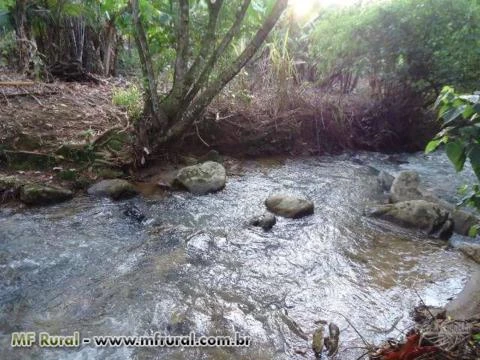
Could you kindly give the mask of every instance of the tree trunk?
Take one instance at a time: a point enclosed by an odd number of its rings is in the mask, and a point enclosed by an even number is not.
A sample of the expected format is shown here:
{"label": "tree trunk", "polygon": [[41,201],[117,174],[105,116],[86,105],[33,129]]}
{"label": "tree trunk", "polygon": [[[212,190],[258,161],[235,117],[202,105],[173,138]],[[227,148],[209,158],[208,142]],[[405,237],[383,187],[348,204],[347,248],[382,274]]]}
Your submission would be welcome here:
{"label": "tree trunk", "polygon": [[144,164],[146,154],[157,152],[160,147],[180,137],[200,117],[211,102],[222,90],[226,84],[234,78],[253,56],[263,43],[268,35],[287,6],[289,0],[277,0],[271,11],[258,31],[242,53],[226,68],[214,78],[210,79],[218,60],[225,54],[234,37],[239,34],[243,20],[251,0],[243,0],[242,4],[238,9],[236,19],[229,30],[217,46],[216,39],[216,24],[223,1],[208,2],[209,10],[209,22],[197,58],[193,61],[192,66],[188,70],[189,24],[189,2],[185,0],[179,0],[176,28],[177,32],[177,49],[175,67],[174,85],[168,96],[160,103],[158,98],[156,76],[153,70],[152,60],[140,15],[138,0],[131,0],[132,13],[136,32],[135,36],[144,78],[145,106],[144,118],[137,123],[137,155],[141,155],[139,161]]}

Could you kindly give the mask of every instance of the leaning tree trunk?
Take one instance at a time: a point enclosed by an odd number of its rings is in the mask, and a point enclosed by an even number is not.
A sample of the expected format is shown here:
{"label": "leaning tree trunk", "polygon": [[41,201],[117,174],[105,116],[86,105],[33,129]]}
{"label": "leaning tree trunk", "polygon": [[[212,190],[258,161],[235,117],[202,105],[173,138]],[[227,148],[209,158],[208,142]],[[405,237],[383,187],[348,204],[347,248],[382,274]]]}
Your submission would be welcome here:
{"label": "leaning tree trunk", "polygon": [[141,63],[144,80],[145,106],[143,119],[137,123],[137,154],[141,163],[144,164],[146,155],[157,152],[160,147],[178,138],[185,133],[202,114],[211,102],[248,62],[261,46],[281,15],[288,5],[288,0],[277,0],[271,11],[260,28],[241,54],[226,68],[220,69],[217,76],[212,77],[212,73],[221,57],[225,55],[234,38],[240,33],[243,20],[252,0],[243,0],[238,8],[235,20],[220,42],[216,43],[217,33],[217,25],[221,8],[224,0],[208,1],[209,18],[206,30],[200,44],[200,49],[195,59],[189,60],[189,33],[190,25],[188,0],[178,0],[178,12],[176,24],[176,38],[177,42],[174,81],[173,86],[169,94],[160,103],[157,91],[157,80],[144,27],[141,20],[138,0],[131,0],[132,13],[135,27],[135,38]]}

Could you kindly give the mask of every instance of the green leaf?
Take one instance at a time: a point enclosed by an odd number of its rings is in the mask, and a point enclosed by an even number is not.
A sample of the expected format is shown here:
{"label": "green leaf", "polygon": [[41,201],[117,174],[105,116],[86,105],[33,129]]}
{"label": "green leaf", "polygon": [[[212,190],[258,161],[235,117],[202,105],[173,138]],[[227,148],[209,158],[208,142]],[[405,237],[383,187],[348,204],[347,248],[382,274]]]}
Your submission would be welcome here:
{"label": "green leaf", "polygon": [[478,235],[479,227],[478,225],[475,225],[471,227],[470,228],[468,232],[468,236],[473,238],[477,236]]}
{"label": "green leaf", "polygon": [[468,157],[470,160],[473,169],[478,179],[480,179],[480,145],[478,144],[472,144],[470,148],[468,153]]}
{"label": "green leaf", "polygon": [[465,149],[463,145],[461,143],[457,142],[451,142],[446,145],[446,152],[448,157],[455,167],[456,171],[459,172],[463,169],[466,158]]}
{"label": "green leaf", "polygon": [[431,153],[437,149],[442,142],[442,139],[436,139],[438,140],[433,140],[428,143],[426,147],[425,152],[427,154]]}
{"label": "green leaf", "polygon": [[444,126],[448,126],[455,122],[456,121],[463,118],[462,114],[465,110],[466,105],[462,105],[460,106],[455,108],[451,108],[443,113],[441,117],[444,121],[443,127]]}

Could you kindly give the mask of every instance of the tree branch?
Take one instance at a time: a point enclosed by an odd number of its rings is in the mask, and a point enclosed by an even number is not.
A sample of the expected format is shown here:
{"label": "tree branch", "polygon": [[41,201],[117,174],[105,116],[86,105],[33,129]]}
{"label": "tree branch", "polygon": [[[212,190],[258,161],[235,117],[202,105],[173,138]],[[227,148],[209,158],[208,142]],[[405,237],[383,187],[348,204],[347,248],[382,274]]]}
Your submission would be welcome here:
{"label": "tree branch", "polygon": [[196,114],[203,111],[203,110],[223,88],[226,84],[232,80],[249,61],[260,47],[268,35],[275,25],[281,15],[288,5],[288,0],[277,0],[271,12],[261,27],[239,57],[234,61],[232,65],[223,71],[192,105],[193,111]]}
{"label": "tree branch", "polygon": [[276,23],[288,4],[288,0],[277,0],[271,12],[264,22],[262,26],[240,56],[234,61],[232,65],[221,73],[217,78],[188,108],[183,114],[182,118],[175,122],[162,137],[158,140],[162,143],[166,142],[179,135],[189,127],[193,122],[205,109],[210,103],[216,95],[218,95],[225,85],[234,78],[253,56],[258,49],[262,44]]}
{"label": "tree branch", "polygon": [[193,86],[189,90],[184,99],[184,104],[190,103],[207,81],[215,66],[219,59],[222,57],[234,38],[239,32],[244,18],[251,2],[251,0],[244,0],[236,15],[236,19],[222,40],[219,46],[213,52],[205,65],[203,70],[199,78]]}
{"label": "tree branch", "polygon": [[[140,18],[139,0],[131,0],[132,15],[135,28],[135,41],[136,41],[144,79],[144,85],[146,96],[145,103],[146,109],[150,115],[157,117],[159,114],[159,102],[157,90],[157,83],[150,52],[144,27]],[[161,119],[157,119],[156,120],[161,121]]]}
{"label": "tree branch", "polygon": [[204,36],[201,43],[199,53],[190,69],[189,70],[186,76],[184,92],[183,95],[185,95],[188,90],[194,82],[199,74],[203,65],[205,64],[207,56],[211,50],[212,44],[215,44],[215,39],[217,24],[218,19],[221,8],[223,4],[223,0],[218,0],[214,2],[208,0],[209,16],[209,22]]}
{"label": "tree branch", "polygon": [[179,10],[177,28],[177,43],[175,67],[174,82],[173,88],[172,92],[178,92],[174,89],[183,89],[185,78],[188,59],[189,35],[189,0],[179,0]]}

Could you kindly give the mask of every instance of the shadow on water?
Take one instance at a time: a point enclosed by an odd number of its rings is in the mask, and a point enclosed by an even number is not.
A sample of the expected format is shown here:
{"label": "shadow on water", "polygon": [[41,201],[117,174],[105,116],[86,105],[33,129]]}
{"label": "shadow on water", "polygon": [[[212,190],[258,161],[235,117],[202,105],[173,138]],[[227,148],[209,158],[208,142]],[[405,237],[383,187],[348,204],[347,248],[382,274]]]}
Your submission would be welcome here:
{"label": "shadow on water", "polygon": [[[429,304],[442,305],[459,291],[472,266],[461,254],[446,249],[445,244],[399,228],[363,217],[364,205],[384,199],[375,176],[379,168],[394,173],[404,169],[416,169],[426,181],[426,186],[450,200],[455,196],[455,186],[471,179],[471,173],[453,183],[452,171],[444,157],[435,155],[433,161],[421,155],[404,155],[404,161],[393,161],[382,154],[362,153],[350,156],[299,159],[272,164],[249,162],[244,164],[245,176],[230,178],[225,190],[217,194],[200,197],[179,193],[153,200],[134,199],[129,201],[147,214],[147,219],[140,224],[124,216],[122,203],[82,198],[58,206],[20,211],[0,210],[0,346],[7,359],[302,359],[301,351],[313,358],[308,342],[319,320],[336,321],[342,331],[339,359],[353,359],[363,352],[357,348],[363,344],[342,314],[371,342],[395,336],[410,324],[408,313],[419,301],[417,293]],[[68,334],[80,330],[82,337],[101,335],[145,335],[160,332],[175,335],[189,334],[230,335],[236,332],[253,337],[253,346],[247,349],[217,349],[97,348],[85,346],[75,350],[10,349],[10,333],[15,331],[46,331],[52,334]],[[316,202],[315,215],[299,220],[280,219],[269,234],[245,225],[248,219],[264,210],[263,199],[276,190],[302,194]],[[396,328],[382,333],[398,321]]]}

